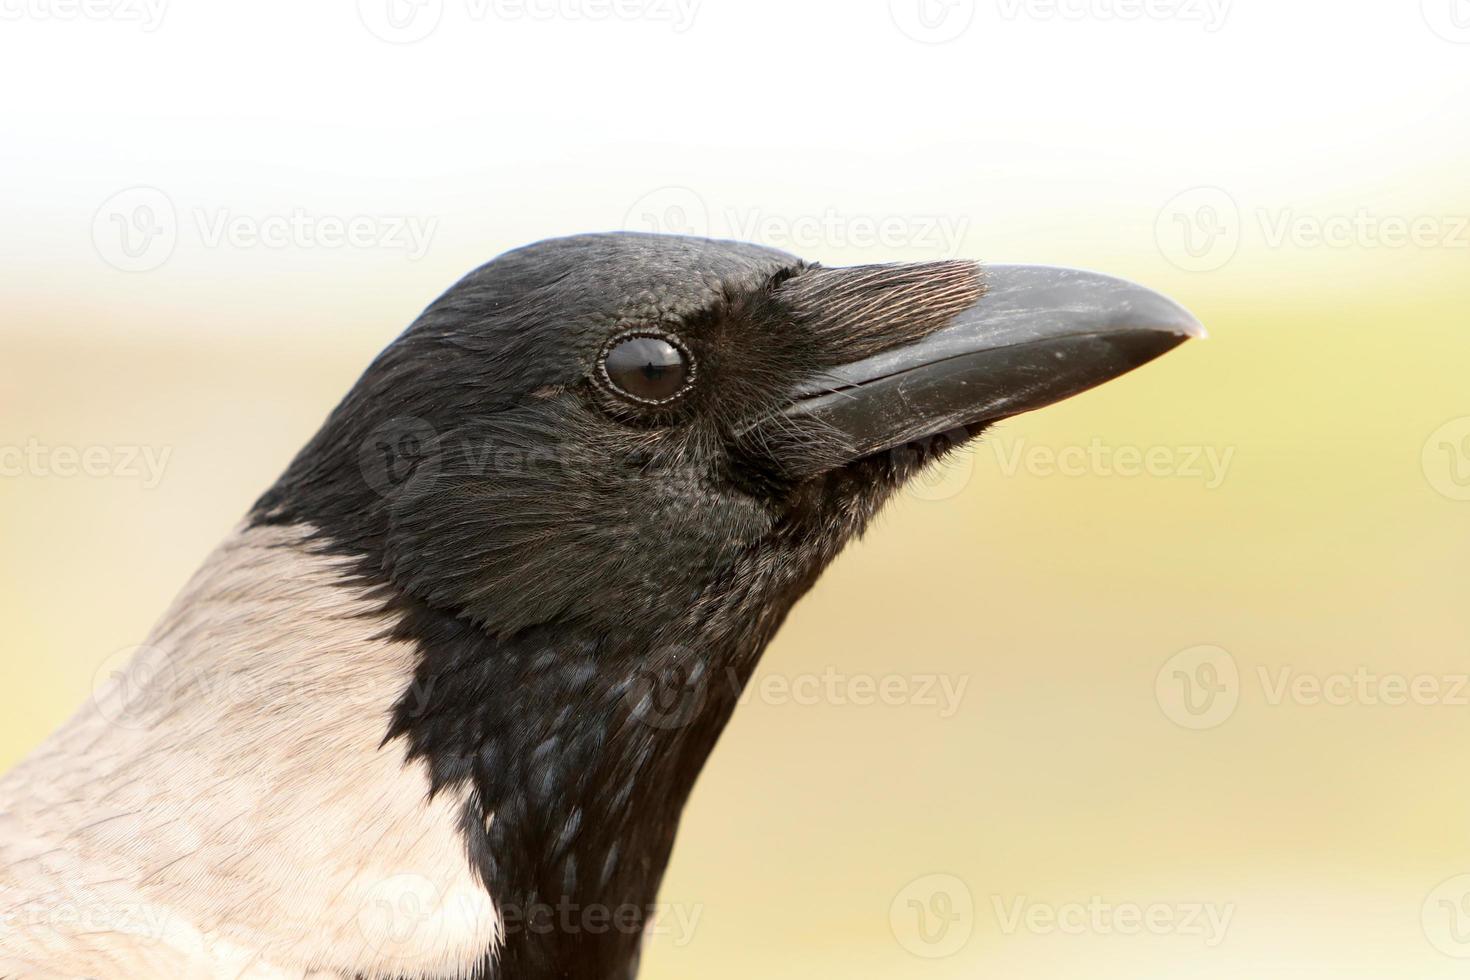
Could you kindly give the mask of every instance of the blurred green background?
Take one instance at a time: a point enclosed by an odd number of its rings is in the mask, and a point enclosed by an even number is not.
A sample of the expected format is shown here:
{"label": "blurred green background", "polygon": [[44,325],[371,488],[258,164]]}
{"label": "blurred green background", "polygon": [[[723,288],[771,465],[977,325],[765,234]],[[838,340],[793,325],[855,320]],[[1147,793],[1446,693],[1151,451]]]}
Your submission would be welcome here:
{"label": "blurred green background", "polygon": [[[646,955],[646,977],[1445,977],[1470,971],[1470,602],[1470,183],[1470,12],[1445,3],[1085,2],[634,3],[602,18],[563,2],[534,9],[434,1],[390,22],[368,1],[309,10],[282,3],[165,6],[156,22],[116,17],[71,17],[24,5],[0,37],[4,106],[0,360],[0,616],[6,624],[0,702],[0,768],[16,762],[87,697],[106,658],[140,641],[172,595],[310,434],[371,357],[458,275],[507,248],[553,234],[621,227],[753,238],[834,264],[951,257],[1082,265],[1138,279],[1190,305],[1213,336],[1075,401],[1006,424],[901,499],[796,610],[695,791],[663,894],[671,909]],[[873,700],[864,678],[906,694]]]}

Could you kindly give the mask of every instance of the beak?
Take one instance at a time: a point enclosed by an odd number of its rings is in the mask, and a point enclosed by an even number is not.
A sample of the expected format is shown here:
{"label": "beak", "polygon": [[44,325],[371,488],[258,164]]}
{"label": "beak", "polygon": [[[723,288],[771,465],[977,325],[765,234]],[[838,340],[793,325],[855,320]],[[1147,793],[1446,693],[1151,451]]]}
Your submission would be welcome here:
{"label": "beak", "polygon": [[1058,402],[1133,370],[1192,338],[1205,337],[1204,327],[1186,309],[1165,296],[1128,281],[1096,273],[1062,268],[1017,265],[985,267],[982,295],[922,339],[835,367],[796,391],[794,400],[775,423],[815,428],[843,444],[836,454],[847,462],[956,429],[969,430]]}

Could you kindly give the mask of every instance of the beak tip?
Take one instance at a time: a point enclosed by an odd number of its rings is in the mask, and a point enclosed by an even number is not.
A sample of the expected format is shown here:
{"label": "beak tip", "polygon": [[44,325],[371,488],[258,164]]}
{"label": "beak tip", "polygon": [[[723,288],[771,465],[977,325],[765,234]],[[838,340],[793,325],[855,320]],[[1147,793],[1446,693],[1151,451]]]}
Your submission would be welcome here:
{"label": "beak tip", "polygon": [[1170,325],[1171,331],[1188,339],[1199,340],[1209,340],[1211,335],[1208,330],[1199,319],[1183,307],[1179,305],[1178,309],[1179,315],[1177,321]]}

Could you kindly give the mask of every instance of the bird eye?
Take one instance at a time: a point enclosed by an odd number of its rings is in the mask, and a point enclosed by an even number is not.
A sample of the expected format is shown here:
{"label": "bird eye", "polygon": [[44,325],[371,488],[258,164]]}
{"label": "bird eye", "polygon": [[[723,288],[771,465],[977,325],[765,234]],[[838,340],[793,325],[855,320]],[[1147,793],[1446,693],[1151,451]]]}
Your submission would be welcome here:
{"label": "bird eye", "polygon": [[693,380],[693,363],[687,351],[670,340],[659,336],[644,335],[628,337],[613,343],[604,356],[602,367],[606,379],[616,391],[636,401],[647,404],[667,403],[682,395]]}

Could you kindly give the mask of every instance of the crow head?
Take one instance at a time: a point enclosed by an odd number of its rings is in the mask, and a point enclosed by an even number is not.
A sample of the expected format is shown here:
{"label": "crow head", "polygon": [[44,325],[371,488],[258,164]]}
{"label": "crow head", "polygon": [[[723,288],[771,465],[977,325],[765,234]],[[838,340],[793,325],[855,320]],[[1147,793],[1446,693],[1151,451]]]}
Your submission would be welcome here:
{"label": "crow head", "polygon": [[729,601],[763,601],[771,581],[809,578],[915,471],[998,419],[1047,404],[1135,367],[1181,342],[1196,327],[1184,311],[1156,294],[1106,277],[1063,270],[980,267],[967,261],[828,269],[761,247],[678,237],[599,235],[551,241],[510,253],[475,271],[439,299],[378,359],[265,504],[316,522],[341,547],[355,547],[381,561],[379,571],[405,592],[503,639],[545,624],[601,632],[602,641],[642,648],[661,640],[708,645],[710,623]]}
{"label": "crow head", "polygon": [[[583,903],[650,903],[667,858],[678,813],[757,659],[793,603],[904,480],[997,420],[1057,401],[1141,365],[1199,331],[1194,319],[1166,298],[1114,278],[1060,269],[980,266],[964,261],[829,269],[756,245],[645,235],[597,235],[551,241],[510,253],[473,272],[434,303],[382,354],[254,513],[256,522],[308,525],[322,548],[353,557],[359,575],[376,585],[423,657],[414,691],[401,696],[388,741],[429,762],[435,789],[472,786],[466,843],[502,912],[571,896]],[[509,927],[500,959],[507,975],[606,975],[636,951],[636,936],[538,936]]]}

